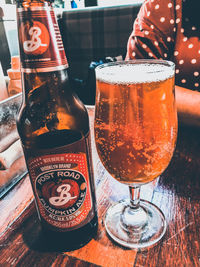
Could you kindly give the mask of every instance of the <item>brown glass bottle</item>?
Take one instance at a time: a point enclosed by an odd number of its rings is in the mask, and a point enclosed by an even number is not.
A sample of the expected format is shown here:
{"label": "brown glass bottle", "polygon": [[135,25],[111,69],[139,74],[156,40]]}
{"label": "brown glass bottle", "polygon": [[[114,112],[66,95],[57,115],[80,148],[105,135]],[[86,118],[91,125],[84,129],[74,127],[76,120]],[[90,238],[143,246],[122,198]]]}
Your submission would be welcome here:
{"label": "brown glass bottle", "polygon": [[93,237],[97,229],[97,212],[91,154],[89,123],[87,110],[71,89],[68,73],[68,66],[58,26],[52,6],[52,0],[17,0],[17,17],[23,91],[23,102],[19,114],[17,125],[22,144],[36,203],[37,209],[43,232],[50,243],[58,250],[73,249],[83,246]]}

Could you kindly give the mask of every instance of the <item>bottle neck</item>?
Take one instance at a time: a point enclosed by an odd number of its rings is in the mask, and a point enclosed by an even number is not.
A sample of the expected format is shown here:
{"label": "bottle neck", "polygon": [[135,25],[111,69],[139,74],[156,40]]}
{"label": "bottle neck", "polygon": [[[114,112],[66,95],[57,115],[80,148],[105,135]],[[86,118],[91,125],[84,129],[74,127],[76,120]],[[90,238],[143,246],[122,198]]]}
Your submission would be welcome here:
{"label": "bottle neck", "polygon": [[42,73],[53,72],[61,70],[68,68],[68,64],[65,53],[59,28],[56,17],[54,11],[52,7],[52,1],[36,0],[31,1],[27,0],[22,1],[18,0],[17,13],[18,33],[19,41],[19,46],[21,65],[21,72],[26,74],[31,73]]}
{"label": "bottle neck", "polygon": [[47,103],[51,103],[52,106],[56,103],[60,102],[65,101],[65,97],[68,95],[72,95],[71,86],[71,84],[68,75],[68,71],[67,69],[63,69],[63,70],[51,72],[51,73],[45,72],[47,73],[24,73],[22,76],[23,91],[24,99],[24,103],[31,105],[33,104],[31,103],[44,103],[41,105],[47,105]]}

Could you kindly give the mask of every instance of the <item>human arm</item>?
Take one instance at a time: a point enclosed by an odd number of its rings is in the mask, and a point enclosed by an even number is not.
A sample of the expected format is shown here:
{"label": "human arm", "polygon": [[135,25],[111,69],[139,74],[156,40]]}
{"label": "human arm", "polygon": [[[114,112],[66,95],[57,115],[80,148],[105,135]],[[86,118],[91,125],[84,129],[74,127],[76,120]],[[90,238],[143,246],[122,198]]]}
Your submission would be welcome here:
{"label": "human arm", "polygon": [[182,124],[189,125],[200,126],[200,92],[190,90],[179,86],[175,86],[175,90],[176,102],[177,109],[179,122]]}
{"label": "human arm", "polygon": [[[177,51],[174,50],[177,35],[173,29],[177,29],[176,21],[178,23],[179,21],[175,19],[175,13],[173,12],[174,8],[171,6],[169,7],[165,1],[160,1],[156,0],[154,1],[146,0],[143,5],[134,24],[133,31],[130,36],[128,42],[126,60],[145,58],[164,59],[174,61]],[[200,92],[195,91],[178,86],[178,83],[180,86],[180,80],[177,84],[179,70],[182,66],[178,65],[176,71],[176,101],[179,123],[184,124],[200,126]],[[194,73],[194,74],[199,76],[198,68]],[[181,7],[177,11],[180,17]],[[199,86],[200,83],[197,80],[195,85]],[[188,77],[188,81],[193,82]],[[188,74],[189,69],[185,70]],[[159,6],[158,10],[155,6]],[[186,83],[184,87],[188,87]]]}

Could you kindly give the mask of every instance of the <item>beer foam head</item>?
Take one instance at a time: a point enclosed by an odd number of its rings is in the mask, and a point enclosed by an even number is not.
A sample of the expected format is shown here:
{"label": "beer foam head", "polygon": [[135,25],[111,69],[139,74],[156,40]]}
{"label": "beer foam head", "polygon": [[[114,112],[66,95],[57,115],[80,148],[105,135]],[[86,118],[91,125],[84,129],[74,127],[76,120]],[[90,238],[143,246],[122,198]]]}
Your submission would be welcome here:
{"label": "beer foam head", "polygon": [[108,83],[112,83],[116,84],[118,83],[123,84],[123,83],[127,84],[152,82],[163,81],[171,77],[173,77],[174,73],[174,67],[173,69],[170,65],[158,64],[149,64],[145,62],[146,63],[139,64],[135,63],[133,64],[129,63],[125,64],[117,64],[115,65],[109,64],[105,67],[97,67],[96,70],[96,78],[101,81]]}

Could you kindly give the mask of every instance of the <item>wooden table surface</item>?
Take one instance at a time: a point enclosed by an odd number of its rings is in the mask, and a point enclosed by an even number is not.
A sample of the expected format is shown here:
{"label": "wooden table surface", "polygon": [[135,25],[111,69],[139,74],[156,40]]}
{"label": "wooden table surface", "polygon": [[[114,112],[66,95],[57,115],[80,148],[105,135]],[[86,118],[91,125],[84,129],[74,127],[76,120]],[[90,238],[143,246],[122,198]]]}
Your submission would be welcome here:
{"label": "wooden table surface", "polygon": [[[86,245],[78,250],[60,253],[48,251],[42,243],[39,233],[40,228],[33,199],[32,189],[27,175],[10,191],[0,200],[0,233],[1,237],[0,244],[0,266],[23,266],[27,267],[32,266],[40,267],[53,266],[105,266],[112,267],[117,266],[121,267],[125,266],[154,266],[158,267],[167,266],[188,266],[186,267],[200,266],[200,234],[199,230],[200,226],[200,129],[196,128],[179,126],[178,139],[176,149],[174,155],[170,164],[164,173],[155,181],[147,185],[143,186],[141,193],[142,198],[151,201],[158,206],[162,210],[166,217],[168,226],[165,236],[159,244],[142,252],[121,247],[110,240],[106,233],[103,220],[107,208],[115,202],[121,199],[129,198],[128,187],[114,180],[105,170],[100,162],[96,153],[93,139],[93,159],[96,187],[96,193],[98,206],[99,226],[97,236]],[[93,124],[94,107],[88,107],[91,123]]]}

